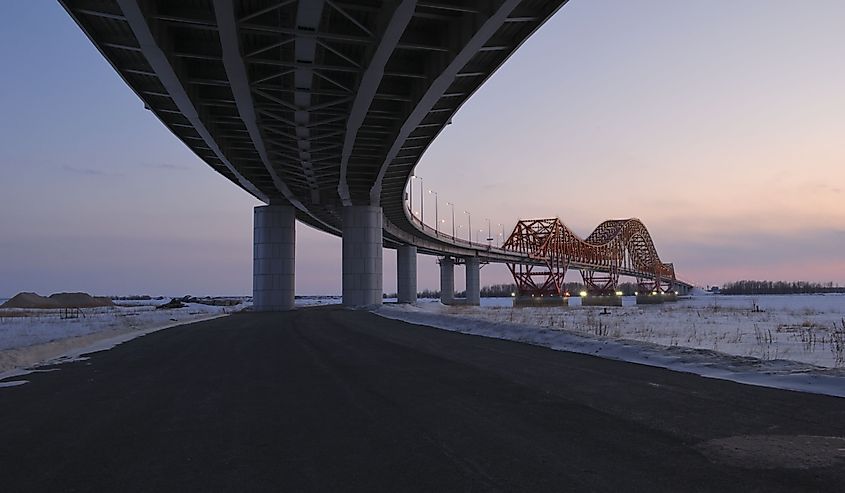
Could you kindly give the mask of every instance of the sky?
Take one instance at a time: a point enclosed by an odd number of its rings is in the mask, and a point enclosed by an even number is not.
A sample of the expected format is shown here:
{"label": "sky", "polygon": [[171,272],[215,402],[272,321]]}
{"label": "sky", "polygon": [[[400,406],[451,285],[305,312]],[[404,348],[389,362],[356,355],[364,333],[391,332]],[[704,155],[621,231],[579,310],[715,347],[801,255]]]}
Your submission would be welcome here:
{"label": "sky", "polygon": [[[416,167],[424,189],[436,191],[442,228],[452,231],[449,201],[455,203],[457,230],[466,235],[468,210],[474,228],[508,233],[518,219],[557,216],[583,237],[606,218],[638,217],[647,225],[663,260],[674,262],[679,278],[705,287],[739,279],[804,280],[845,284],[845,90],[845,1],[815,0],[800,4],[783,0],[680,2],[671,0],[571,0],[514,54],[462,108]],[[87,291],[98,294],[251,294],[252,208],[261,203],[202,163],[149,112],[55,1],[3,0],[0,4],[0,246],[0,298],[23,292]],[[341,239],[297,225],[297,294],[336,294],[341,292]],[[439,287],[435,257],[418,257],[418,288]],[[503,264],[483,267],[481,285],[511,282]],[[395,251],[384,251],[384,290],[395,292]],[[426,221],[434,223],[435,196],[425,193]],[[458,271],[455,286],[461,290],[463,271]],[[415,181],[415,202],[419,201],[419,181]]]}

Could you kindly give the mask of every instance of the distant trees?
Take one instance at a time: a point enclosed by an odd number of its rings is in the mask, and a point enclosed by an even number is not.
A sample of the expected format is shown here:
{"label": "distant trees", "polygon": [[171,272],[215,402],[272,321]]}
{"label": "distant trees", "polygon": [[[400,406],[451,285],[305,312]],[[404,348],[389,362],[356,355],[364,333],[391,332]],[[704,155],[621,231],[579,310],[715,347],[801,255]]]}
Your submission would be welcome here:
{"label": "distant trees", "polygon": [[516,290],[516,285],[512,283],[510,284],[501,284],[481,287],[480,291],[480,297],[510,297]]}
{"label": "distant trees", "polygon": [[[830,282],[824,283],[818,283],[799,281],[767,281],[743,280],[725,284],[721,289],[720,293],[725,295],[806,294],[845,293],[845,287]],[[516,285],[512,283],[485,286],[480,289],[480,296],[484,298],[493,297],[509,297],[517,291]],[[569,282],[564,284],[564,291],[572,296],[578,296],[585,288],[584,284],[576,282]],[[617,285],[617,290],[628,296],[634,295],[639,289],[637,284],[632,282],[624,282]],[[418,293],[418,298],[440,298],[440,290],[432,290],[426,289]],[[466,296],[464,291],[454,293],[457,298]],[[396,297],[395,293],[385,294],[385,297]]]}
{"label": "distant trees", "polygon": [[440,291],[438,290],[432,290],[426,289],[418,293],[418,298],[440,298]]}
{"label": "distant trees", "polygon": [[725,284],[720,290],[720,294],[732,295],[775,294],[815,294],[838,293],[845,293],[845,288],[831,282],[825,283],[816,283],[800,281],[767,281],[743,280]]}

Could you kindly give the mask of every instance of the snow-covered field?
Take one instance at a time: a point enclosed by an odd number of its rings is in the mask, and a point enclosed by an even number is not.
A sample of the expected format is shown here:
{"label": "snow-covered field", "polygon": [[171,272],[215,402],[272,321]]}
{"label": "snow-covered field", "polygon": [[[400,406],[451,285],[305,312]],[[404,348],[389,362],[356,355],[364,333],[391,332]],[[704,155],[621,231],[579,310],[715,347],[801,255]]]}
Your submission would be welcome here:
{"label": "snow-covered field", "polygon": [[700,296],[660,305],[636,305],[633,298],[626,299],[623,307],[609,307],[606,315],[602,307],[511,308],[508,299],[490,299],[481,307],[438,307],[441,312],[499,322],[507,322],[569,331],[582,334],[652,343],[664,346],[703,349],[766,360],[791,360],[829,368],[845,367],[845,295],[784,295],[780,296]]}
{"label": "snow-covered field", "polygon": [[166,303],[170,299],[138,301],[117,301],[121,306],[82,309],[78,318],[63,319],[62,310],[50,309],[0,309],[0,377],[11,370],[33,366],[63,356],[67,353],[94,345],[103,340],[124,340],[175,324],[208,319],[243,309],[247,304],[225,307],[190,303],[179,309],[156,309],[157,305]]}
{"label": "snow-covered field", "polygon": [[445,306],[425,299],[415,305],[386,305],[376,311],[383,316],[460,332],[525,342],[553,348],[654,365],[742,382],[845,396],[845,295],[792,295],[788,296],[700,296],[660,305],[635,305],[632,298],[621,307],[598,307],[581,307],[576,299],[570,307],[544,307],[512,308],[510,298],[482,299],[482,306]]}
{"label": "snow-covered field", "polygon": [[[635,305],[633,298],[626,298],[621,308],[581,307],[578,298],[572,298],[570,307],[542,307],[511,308],[512,298],[482,298],[482,307],[441,305],[438,300],[422,299],[414,306],[392,304],[396,299],[384,299],[387,304],[375,311],[382,316],[439,328],[536,344],[559,349],[666,367],[736,381],[845,396],[845,295],[737,296],[704,295],[661,305]],[[155,310],[155,306],[168,300],[118,301],[123,306],[85,309],[77,319],[61,319],[61,310],[0,309],[0,380],[20,369],[109,347],[137,336],[172,325],[219,316],[246,308],[249,302],[228,308],[191,303],[181,309]],[[300,297],[295,303],[300,307],[341,303],[338,296]]]}

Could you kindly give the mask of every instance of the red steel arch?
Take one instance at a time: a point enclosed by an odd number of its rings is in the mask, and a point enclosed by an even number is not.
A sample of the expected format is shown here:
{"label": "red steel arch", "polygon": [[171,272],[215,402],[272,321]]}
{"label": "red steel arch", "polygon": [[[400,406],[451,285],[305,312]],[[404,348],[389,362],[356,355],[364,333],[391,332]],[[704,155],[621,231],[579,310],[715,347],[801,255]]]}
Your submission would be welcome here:
{"label": "red steel arch", "polygon": [[533,262],[507,264],[513,276],[520,295],[551,296],[563,296],[564,275],[569,268],[578,268],[590,294],[597,295],[613,294],[616,290],[620,274],[635,277],[642,291],[663,291],[672,287],[676,280],[673,264],[661,262],[648,230],[639,219],[608,220],[600,224],[586,239],[582,239],[570,230],[558,218],[520,220],[502,247],[507,250],[519,252],[528,256]]}

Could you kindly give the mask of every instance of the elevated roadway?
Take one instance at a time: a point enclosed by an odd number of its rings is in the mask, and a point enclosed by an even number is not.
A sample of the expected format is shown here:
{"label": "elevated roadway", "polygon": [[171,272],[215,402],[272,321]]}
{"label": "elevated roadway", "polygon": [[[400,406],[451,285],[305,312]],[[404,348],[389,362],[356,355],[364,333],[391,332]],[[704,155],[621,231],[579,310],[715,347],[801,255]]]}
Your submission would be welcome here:
{"label": "elevated roadway", "polygon": [[410,218],[404,196],[406,184],[421,156],[462,105],[530,35],[565,4],[566,0],[459,0],[441,1],[387,0],[60,0],[65,9],[127,84],[166,127],[209,166],[268,206],[256,208],[254,282],[256,306],[267,311],[293,307],[295,219],[344,239],[343,293],[346,304],[359,305],[381,303],[382,247],[397,248],[405,264],[398,270],[415,275],[401,278],[399,290],[404,302],[415,298],[416,253],[475,259],[473,265],[483,262],[532,262],[528,255],[433,234]]}

